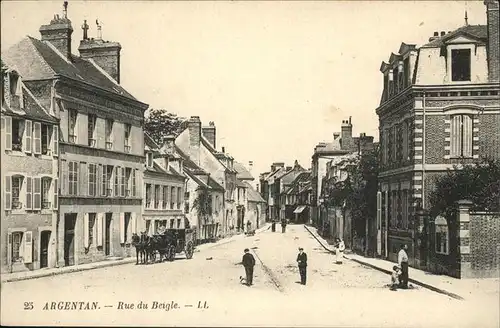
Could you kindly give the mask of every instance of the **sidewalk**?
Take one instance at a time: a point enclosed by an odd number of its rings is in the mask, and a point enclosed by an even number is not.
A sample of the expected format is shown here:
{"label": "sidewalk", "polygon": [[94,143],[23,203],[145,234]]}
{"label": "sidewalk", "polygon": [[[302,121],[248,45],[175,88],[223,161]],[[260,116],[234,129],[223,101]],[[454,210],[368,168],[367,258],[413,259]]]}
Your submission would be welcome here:
{"label": "sidewalk", "polygon": [[[55,275],[89,270],[120,265],[128,264],[136,262],[136,257],[112,259],[110,259],[103,261],[90,263],[59,268],[47,268],[33,271],[29,271],[10,273],[1,274],[0,282],[3,283],[47,277]],[[246,237],[243,233],[222,239],[214,243],[209,243],[200,245],[195,248],[195,252],[199,252],[211,248],[229,243],[239,238]],[[264,231],[270,228],[270,224],[266,223],[263,227],[256,230],[257,233]]]}
{"label": "sidewalk", "polygon": [[[498,278],[484,279],[458,279],[444,275],[438,275],[409,267],[409,281],[414,284],[424,287],[433,291],[447,295],[456,299],[467,299],[475,297],[490,296],[496,297],[500,292],[500,281]],[[386,260],[375,258],[369,258],[355,254],[344,254],[345,258],[385,273],[390,274],[395,263]],[[336,253],[317,232],[316,228],[304,226],[318,242],[327,250],[333,253]]]}

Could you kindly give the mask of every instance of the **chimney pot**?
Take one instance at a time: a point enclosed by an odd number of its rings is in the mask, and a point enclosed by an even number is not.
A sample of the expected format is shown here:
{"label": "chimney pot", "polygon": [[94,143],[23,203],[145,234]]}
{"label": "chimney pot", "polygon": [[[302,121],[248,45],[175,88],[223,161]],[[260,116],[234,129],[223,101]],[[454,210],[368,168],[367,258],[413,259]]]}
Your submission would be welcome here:
{"label": "chimney pot", "polygon": [[441,36],[447,35],[446,34],[446,32],[445,31],[441,31]]}
{"label": "chimney pot", "polygon": [[225,147],[223,145],[222,149],[222,153],[225,153]]}
{"label": "chimney pot", "polygon": [[435,31],[434,33],[434,37],[438,37],[439,36],[439,32]]}
{"label": "chimney pot", "polygon": [[84,59],[91,59],[110,76],[119,84],[120,82],[120,59],[121,45],[117,42],[106,42],[101,39],[93,39],[80,40],[80,45],[78,49],[81,57]]}

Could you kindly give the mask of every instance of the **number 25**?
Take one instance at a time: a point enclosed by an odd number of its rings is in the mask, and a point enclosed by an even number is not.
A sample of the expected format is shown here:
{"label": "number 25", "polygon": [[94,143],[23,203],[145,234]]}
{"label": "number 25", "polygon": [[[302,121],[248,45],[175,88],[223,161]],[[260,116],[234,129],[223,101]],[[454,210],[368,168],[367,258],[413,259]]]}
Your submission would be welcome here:
{"label": "number 25", "polygon": [[34,302],[24,302],[24,310],[32,310],[34,308],[33,303]]}

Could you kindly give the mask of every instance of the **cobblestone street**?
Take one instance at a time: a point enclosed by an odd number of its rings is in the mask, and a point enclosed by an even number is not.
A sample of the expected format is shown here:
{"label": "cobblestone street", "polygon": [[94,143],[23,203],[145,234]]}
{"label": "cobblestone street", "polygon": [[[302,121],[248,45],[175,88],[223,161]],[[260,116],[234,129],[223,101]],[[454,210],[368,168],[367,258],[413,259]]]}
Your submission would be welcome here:
{"label": "cobblestone street", "polygon": [[[479,321],[482,327],[496,327],[498,323],[498,301],[494,295],[481,301],[459,301],[423,288],[393,292],[384,286],[390,281],[387,275],[347,260],[341,265],[335,265],[333,255],[326,252],[303,226],[287,226],[287,233],[265,231],[252,237],[241,237],[196,253],[192,260],[185,260],[181,253],[173,264],[168,262],[146,265],[130,264],[31,280],[7,283],[2,286],[2,323],[9,324],[9,319],[15,318],[17,324],[39,324],[44,325],[61,324],[98,325],[103,317],[112,318],[111,325],[210,325],[214,326],[253,325],[373,326],[404,327],[432,326],[437,327],[475,327]],[[254,287],[241,286],[239,278],[245,272],[239,263],[245,247],[251,248],[256,256]],[[99,309],[92,311],[50,311],[51,302],[61,301],[99,302]],[[305,248],[309,261],[307,286],[298,285],[299,277],[295,261],[299,245]],[[180,308],[168,311],[151,308],[154,301],[159,304],[176,302]],[[22,310],[26,301],[33,302],[34,310]],[[137,310],[140,301],[149,305],[148,310]],[[50,310],[42,310],[48,301]],[[123,308],[134,303],[134,309]],[[117,309],[122,301],[122,309]]]}

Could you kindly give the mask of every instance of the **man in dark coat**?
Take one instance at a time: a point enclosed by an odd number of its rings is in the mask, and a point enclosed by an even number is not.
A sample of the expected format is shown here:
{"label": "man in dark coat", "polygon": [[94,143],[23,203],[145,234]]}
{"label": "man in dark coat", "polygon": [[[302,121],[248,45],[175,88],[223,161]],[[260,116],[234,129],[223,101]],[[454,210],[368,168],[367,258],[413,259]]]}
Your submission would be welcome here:
{"label": "man in dark coat", "polygon": [[298,266],[301,279],[301,283],[302,285],[306,285],[306,276],[307,260],[307,256],[305,252],[303,252],[303,248],[300,247],[299,249],[299,253],[297,257]]}
{"label": "man in dark coat", "polygon": [[244,251],[245,255],[244,253],[242,260],[242,263],[245,268],[246,276],[246,284],[250,287],[253,283],[253,271],[255,264],[255,260],[252,254],[250,253],[248,248],[247,247]]}
{"label": "man in dark coat", "polygon": [[274,219],[272,222],[272,227],[271,225],[272,231],[273,232],[277,231],[276,230],[276,222]]}
{"label": "man in dark coat", "polygon": [[286,219],[283,219],[281,222],[282,229],[282,233],[285,233],[286,229],[286,224],[287,226]]}

